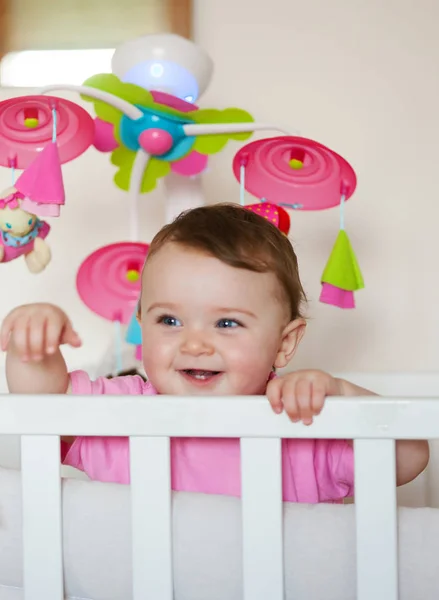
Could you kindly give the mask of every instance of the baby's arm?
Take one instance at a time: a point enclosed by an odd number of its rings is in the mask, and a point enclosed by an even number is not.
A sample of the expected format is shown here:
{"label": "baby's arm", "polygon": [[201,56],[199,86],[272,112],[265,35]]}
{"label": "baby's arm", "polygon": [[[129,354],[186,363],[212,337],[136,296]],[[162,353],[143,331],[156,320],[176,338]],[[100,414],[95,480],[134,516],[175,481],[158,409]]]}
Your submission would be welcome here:
{"label": "baby's arm", "polygon": [[[325,372],[314,370],[304,370],[288,374],[270,381],[267,387],[267,396],[273,409],[277,413],[285,411],[293,422],[301,421],[307,425],[312,425],[313,417],[319,414],[323,408],[326,397],[331,396],[376,396],[377,394],[344,380],[335,378]],[[397,485],[403,485],[415,479],[427,466],[429,459],[429,446],[427,440],[398,440],[396,444],[396,467]],[[349,445],[354,442],[348,441]]]}
{"label": "baby's arm", "polygon": [[[396,477],[398,486],[408,483],[417,477],[427,466],[429,459],[429,446],[427,440],[397,440],[396,445]],[[376,394],[345,380],[339,379],[338,381],[341,387],[341,396],[361,396],[376,395]]]}
{"label": "baby's arm", "polygon": [[6,374],[9,391],[15,394],[63,394],[69,392],[69,377],[67,367],[60,350],[60,344],[69,344],[75,347],[81,346],[80,338],[73,328],[66,314],[59,308],[50,304],[31,304],[16,308],[7,316],[2,325],[0,336],[2,349],[7,352],[6,361]]}

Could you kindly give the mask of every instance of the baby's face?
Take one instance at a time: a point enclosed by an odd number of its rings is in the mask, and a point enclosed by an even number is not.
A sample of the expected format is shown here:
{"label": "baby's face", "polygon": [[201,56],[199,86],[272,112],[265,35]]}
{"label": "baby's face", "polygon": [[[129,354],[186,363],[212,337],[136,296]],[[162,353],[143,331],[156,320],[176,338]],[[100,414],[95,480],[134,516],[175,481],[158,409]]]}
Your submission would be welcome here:
{"label": "baby's face", "polygon": [[283,330],[287,323],[286,310],[281,301],[281,289],[273,273],[258,273],[231,267],[212,257],[169,242],[149,260],[144,270],[141,307],[142,315],[143,359],[145,370],[152,384],[161,394],[180,395],[240,395],[263,394],[281,343]]}

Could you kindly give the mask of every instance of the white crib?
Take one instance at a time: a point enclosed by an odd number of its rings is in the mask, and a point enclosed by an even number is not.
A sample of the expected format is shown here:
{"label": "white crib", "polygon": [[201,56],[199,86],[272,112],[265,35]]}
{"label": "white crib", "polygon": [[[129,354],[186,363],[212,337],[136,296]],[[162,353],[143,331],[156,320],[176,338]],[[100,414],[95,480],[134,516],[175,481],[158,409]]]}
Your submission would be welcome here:
{"label": "white crib", "polygon": [[131,450],[132,578],[132,599],[170,600],[174,597],[172,551],[170,470],[170,436],[239,437],[241,441],[242,469],[242,599],[247,600],[284,600],[283,515],[281,497],[281,438],[295,437],[330,438],[354,438],[355,444],[357,600],[398,600],[397,516],[395,478],[395,439],[439,439],[439,401],[422,397],[423,389],[416,399],[380,398],[330,399],[313,426],[292,425],[286,417],[273,415],[265,399],[244,397],[203,398],[161,397],[160,401],[147,397],[1,396],[0,401],[0,434],[21,435],[21,447],[23,531],[23,579],[25,600],[61,600],[64,596],[61,486],[59,456],[59,435],[93,435],[130,436]]}

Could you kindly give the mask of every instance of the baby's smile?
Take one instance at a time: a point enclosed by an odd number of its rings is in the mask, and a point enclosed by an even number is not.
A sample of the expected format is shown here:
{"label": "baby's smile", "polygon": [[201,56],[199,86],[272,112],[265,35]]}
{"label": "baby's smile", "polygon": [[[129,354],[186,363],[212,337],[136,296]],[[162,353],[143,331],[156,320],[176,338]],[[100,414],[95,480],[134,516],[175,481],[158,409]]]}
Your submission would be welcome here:
{"label": "baby's smile", "polygon": [[210,384],[217,381],[219,377],[223,373],[220,371],[216,371],[196,369],[183,369],[178,372],[189,382],[194,385],[203,385]]}

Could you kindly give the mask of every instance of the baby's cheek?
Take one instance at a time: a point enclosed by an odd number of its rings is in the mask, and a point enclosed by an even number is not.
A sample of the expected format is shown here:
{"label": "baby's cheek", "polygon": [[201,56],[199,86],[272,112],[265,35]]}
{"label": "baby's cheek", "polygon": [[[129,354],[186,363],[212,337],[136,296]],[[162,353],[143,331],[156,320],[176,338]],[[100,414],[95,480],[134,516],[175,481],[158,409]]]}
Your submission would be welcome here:
{"label": "baby's cheek", "polygon": [[144,367],[147,372],[152,370],[156,371],[165,368],[169,366],[171,350],[170,349],[170,344],[160,336],[148,333],[148,335],[143,335],[144,342],[142,348],[143,361]]}
{"label": "baby's cheek", "polygon": [[246,380],[249,385],[259,387],[262,382],[266,382],[273,366],[272,361],[272,357],[266,349],[256,341],[248,345],[236,346],[232,349],[229,358],[229,368],[233,370],[241,378]]}
{"label": "baby's cheek", "polygon": [[156,365],[160,363],[160,353],[161,351],[159,346],[156,352],[154,352],[150,344],[143,344],[142,351],[142,355],[143,363],[145,370],[150,371],[156,369]]}

